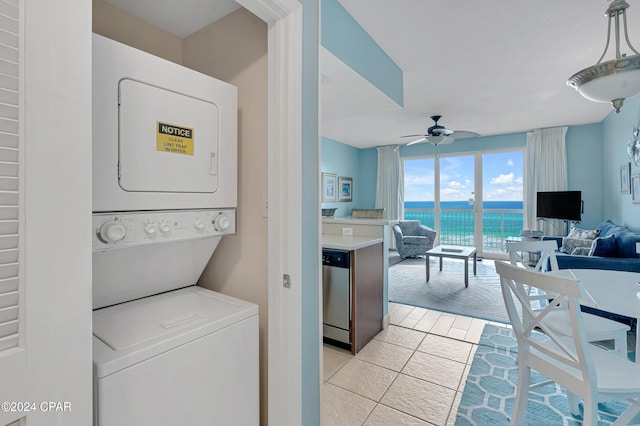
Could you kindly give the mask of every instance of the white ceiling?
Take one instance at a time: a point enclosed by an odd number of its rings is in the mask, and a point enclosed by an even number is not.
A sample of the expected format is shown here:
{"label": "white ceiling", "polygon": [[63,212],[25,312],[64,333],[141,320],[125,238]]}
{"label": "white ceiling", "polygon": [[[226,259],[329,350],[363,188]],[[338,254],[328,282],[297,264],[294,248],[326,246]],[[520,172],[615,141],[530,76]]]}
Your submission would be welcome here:
{"label": "white ceiling", "polygon": [[239,8],[241,6],[233,0],[104,0],[107,2],[130,13],[135,16],[181,38],[187,37]]}
{"label": "white ceiling", "polygon": [[[432,124],[429,115],[443,115],[440,124],[454,130],[475,131],[485,136],[518,132],[539,128],[599,122],[611,111],[610,106],[587,101],[566,85],[566,79],[579,70],[594,64],[600,56],[605,45],[607,21],[603,14],[609,3],[602,0],[487,0],[479,1],[457,0],[339,0],[345,8],[404,72],[404,109],[390,110],[381,104],[378,112],[369,109],[344,111],[344,105],[337,105],[333,96],[324,97],[331,84],[341,78],[320,67],[331,81],[322,85],[322,135],[359,147],[404,143],[413,139],[400,139],[401,135],[424,133]],[[628,14],[631,41],[637,47],[640,43],[640,2],[631,2]],[[359,96],[355,85],[341,94],[344,100]],[[341,114],[337,117],[329,112],[333,108],[341,108]]]}
{"label": "white ceiling", "polygon": [[[538,128],[599,122],[611,111],[610,106],[587,101],[566,85],[566,79],[574,73],[595,63],[604,49],[607,21],[603,14],[609,3],[603,0],[486,0],[473,2],[466,0],[338,0],[404,72],[404,109],[400,107],[325,50],[321,48],[321,135],[361,148],[409,142],[400,135],[424,133],[432,124],[429,115],[443,115],[440,124],[454,130],[474,131],[484,136],[525,131]],[[182,38],[235,10],[240,6],[232,0],[106,0],[111,3]],[[631,41],[637,48],[640,44],[640,2],[631,2],[628,14]]]}

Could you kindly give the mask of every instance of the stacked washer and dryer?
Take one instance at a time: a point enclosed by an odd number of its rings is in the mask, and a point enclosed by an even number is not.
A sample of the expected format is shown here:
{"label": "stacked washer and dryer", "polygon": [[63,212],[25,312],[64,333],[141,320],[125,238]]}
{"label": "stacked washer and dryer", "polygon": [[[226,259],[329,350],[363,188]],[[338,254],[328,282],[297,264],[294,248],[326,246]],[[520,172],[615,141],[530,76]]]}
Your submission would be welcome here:
{"label": "stacked washer and dryer", "polygon": [[258,306],[195,285],[223,235],[235,234],[237,198],[237,91],[231,85],[100,36],[93,35],[93,281],[94,423],[99,426],[218,425],[250,425],[259,423]]}

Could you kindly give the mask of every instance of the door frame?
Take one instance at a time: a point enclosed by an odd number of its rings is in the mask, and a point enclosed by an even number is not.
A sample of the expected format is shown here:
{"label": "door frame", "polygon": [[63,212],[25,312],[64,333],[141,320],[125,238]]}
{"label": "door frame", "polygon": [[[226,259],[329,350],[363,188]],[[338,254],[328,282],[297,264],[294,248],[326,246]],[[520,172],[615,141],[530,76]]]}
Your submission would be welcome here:
{"label": "door frame", "polygon": [[[302,89],[302,6],[298,0],[238,0],[236,1],[268,24],[268,255],[268,418],[270,424],[302,424],[302,374],[301,298],[302,255],[301,209],[302,143],[301,109]],[[283,285],[283,278],[285,274],[289,276],[290,282],[295,284],[286,289]]]}

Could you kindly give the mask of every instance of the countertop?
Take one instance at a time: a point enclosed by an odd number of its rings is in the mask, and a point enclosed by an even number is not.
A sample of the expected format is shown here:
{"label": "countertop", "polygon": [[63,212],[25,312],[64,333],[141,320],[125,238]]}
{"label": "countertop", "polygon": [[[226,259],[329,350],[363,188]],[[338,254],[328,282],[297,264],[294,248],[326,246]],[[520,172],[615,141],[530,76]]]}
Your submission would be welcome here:
{"label": "countertop", "polygon": [[322,247],[328,249],[347,250],[345,251],[355,250],[375,244],[384,242],[382,238],[365,237],[355,236],[347,236],[331,234],[322,234]]}
{"label": "countertop", "polygon": [[364,225],[381,226],[388,225],[389,221],[386,219],[364,219],[356,218],[358,219],[353,219],[349,217],[344,217],[340,218],[323,218],[321,222],[326,223],[344,224],[351,225],[355,224],[360,225]]}

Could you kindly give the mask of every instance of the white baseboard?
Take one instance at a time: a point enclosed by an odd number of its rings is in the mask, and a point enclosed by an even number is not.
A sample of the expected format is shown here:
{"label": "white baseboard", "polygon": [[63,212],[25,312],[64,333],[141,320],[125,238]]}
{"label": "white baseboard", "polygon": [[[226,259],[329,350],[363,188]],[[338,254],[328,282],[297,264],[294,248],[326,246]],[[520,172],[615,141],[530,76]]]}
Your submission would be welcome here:
{"label": "white baseboard", "polygon": [[388,328],[388,327],[390,324],[390,318],[389,314],[388,314],[383,317],[383,321],[382,324],[383,330]]}

